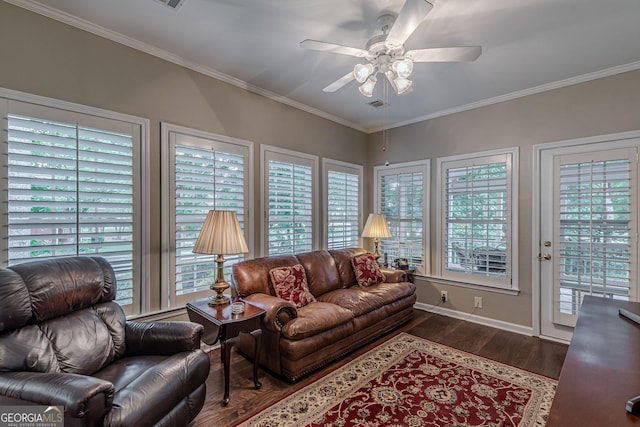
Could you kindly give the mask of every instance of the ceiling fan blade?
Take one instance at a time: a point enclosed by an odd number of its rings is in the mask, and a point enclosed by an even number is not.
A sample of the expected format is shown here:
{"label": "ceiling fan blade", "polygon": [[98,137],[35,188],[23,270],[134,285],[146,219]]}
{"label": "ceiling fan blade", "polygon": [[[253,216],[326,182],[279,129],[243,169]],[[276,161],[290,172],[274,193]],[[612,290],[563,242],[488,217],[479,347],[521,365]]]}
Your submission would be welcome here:
{"label": "ceiling fan blade", "polygon": [[420,24],[431,10],[433,6],[432,4],[425,0],[406,0],[406,1],[396,19],[387,37],[386,42],[387,46],[402,46],[409,37]]}
{"label": "ceiling fan blade", "polygon": [[481,46],[463,46],[461,47],[431,48],[414,50],[406,52],[405,56],[416,62],[450,62],[473,61],[477,59],[482,52]]}
{"label": "ceiling fan blade", "polygon": [[307,39],[301,42],[300,41],[300,46],[306,49],[320,51],[335,53],[358,57],[365,57],[368,53],[367,51],[362,49],[330,43],[321,41]]}
{"label": "ceiling fan blade", "polygon": [[349,73],[325,87],[323,90],[325,92],[331,93],[336,91],[352,81],[354,78],[353,72],[349,72]]}

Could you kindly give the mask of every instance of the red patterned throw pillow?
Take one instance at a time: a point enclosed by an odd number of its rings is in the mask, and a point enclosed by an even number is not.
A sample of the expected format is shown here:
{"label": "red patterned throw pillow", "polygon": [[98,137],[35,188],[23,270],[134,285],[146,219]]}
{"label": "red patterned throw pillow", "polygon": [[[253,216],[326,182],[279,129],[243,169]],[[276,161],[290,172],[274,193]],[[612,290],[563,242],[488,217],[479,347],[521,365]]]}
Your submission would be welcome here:
{"label": "red patterned throw pillow", "polygon": [[380,283],[385,281],[385,276],[380,270],[377,262],[371,253],[367,253],[355,256],[351,260],[351,261],[358,284],[364,288],[373,284]]}
{"label": "red patterned throw pillow", "polygon": [[307,305],[316,300],[309,290],[304,268],[300,263],[289,267],[279,267],[271,269],[269,272],[276,294],[282,299],[292,302],[299,308]]}

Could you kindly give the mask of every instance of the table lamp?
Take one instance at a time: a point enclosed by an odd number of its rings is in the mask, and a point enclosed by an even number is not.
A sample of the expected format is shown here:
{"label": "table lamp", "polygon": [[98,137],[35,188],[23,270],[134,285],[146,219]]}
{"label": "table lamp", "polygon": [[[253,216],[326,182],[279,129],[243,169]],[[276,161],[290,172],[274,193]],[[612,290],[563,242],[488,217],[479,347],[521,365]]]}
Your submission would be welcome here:
{"label": "table lamp", "polygon": [[223,255],[227,255],[243,253],[248,253],[248,248],[242,231],[234,211],[228,211],[210,210],[208,213],[197,240],[193,249],[194,253],[217,255],[216,261],[217,265],[217,278],[215,283],[209,287],[216,292],[216,296],[210,299],[209,305],[215,305],[226,304],[230,302],[229,298],[223,295],[223,292],[231,286],[224,280],[223,265],[225,260]]}
{"label": "table lamp", "polygon": [[389,227],[383,214],[378,214],[370,213],[366,222],[361,237],[374,238],[375,249],[373,254],[375,259],[378,260],[380,256],[378,245],[379,245],[379,238],[385,238],[392,237]]}

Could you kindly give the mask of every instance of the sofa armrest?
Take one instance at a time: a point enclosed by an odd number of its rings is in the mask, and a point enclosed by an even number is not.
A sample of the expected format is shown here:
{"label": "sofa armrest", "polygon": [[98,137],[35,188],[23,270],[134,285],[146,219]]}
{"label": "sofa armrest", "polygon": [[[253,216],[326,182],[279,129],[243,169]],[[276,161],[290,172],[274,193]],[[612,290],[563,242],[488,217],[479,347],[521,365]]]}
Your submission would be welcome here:
{"label": "sofa armrest", "polygon": [[392,283],[407,282],[408,280],[406,272],[402,270],[381,268],[381,272],[385,275],[385,283]]}
{"label": "sofa armrest", "polygon": [[[101,423],[105,414],[110,410],[115,392],[114,384],[95,377],[65,373],[13,372],[1,372],[0,377],[0,404],[3,404],[3,399],[14,404],[21,401],[25,404],[54,405],[62,405],[69,416],[75,418],[83,418],[88,413],[97,422]],[[94,425],[90,421],[87,425]]]}
{"label": "sofa armrest", "polygon": [[294,304],[277,297],[262,293],[254,293],[243,298],[243,300],[266,311],[263,323],[266,328],[275,332],[280,332],[284,325],[297,317],[297,310]]}
{"label": "sofa armrest", "polygon": [[142,322],[126,321],[126,355],[171,355],[179,352],[188,351],[200,348],[201,337],[203,330],[203,326],[197,323],[191,322]]}

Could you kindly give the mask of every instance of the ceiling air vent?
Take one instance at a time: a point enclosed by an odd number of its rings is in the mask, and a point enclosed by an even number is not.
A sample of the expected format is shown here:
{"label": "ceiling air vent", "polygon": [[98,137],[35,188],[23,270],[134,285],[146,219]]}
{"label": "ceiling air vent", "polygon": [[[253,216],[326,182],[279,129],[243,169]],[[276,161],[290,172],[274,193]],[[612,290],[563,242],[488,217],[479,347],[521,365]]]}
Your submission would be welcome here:
{"label": "ceiling air vent", "polygon": [[377,99],[377,100],[370,102],[367,104],[377,109],[382,108],[388,106],[388,104],[385,104],[383,100]]}
{"label": "ceiling air vent", "polygon": [[187,0],[155,0],[175,10],[179,9],[185,2]]}

